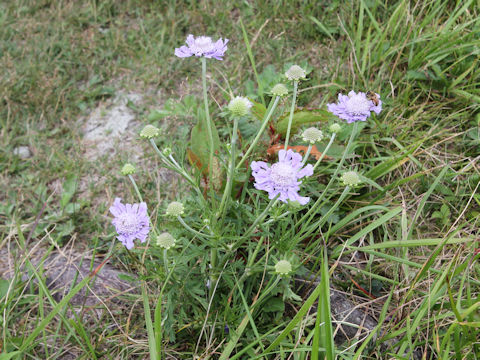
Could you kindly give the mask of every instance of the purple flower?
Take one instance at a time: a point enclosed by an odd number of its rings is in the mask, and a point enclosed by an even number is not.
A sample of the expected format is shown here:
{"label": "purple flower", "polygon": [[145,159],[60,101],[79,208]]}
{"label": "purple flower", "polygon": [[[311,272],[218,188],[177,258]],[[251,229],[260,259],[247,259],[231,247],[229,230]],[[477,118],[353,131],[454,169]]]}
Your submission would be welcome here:
{"label": "purple flower", "polygon": [[297,180],[313,174],[313,167],[310,163],[302,169],[302,156],[289,149],[288,151],[280,150],[278,154],[279,158],[278,162],[270,166],[266,163],[261,161],[253,161],[251,165],[252,173],[255,179],[255,188],[259,190],[263,190],[267,191],[269,195],[269,199],[272,199],[279,195],[279,199],[283,202],[292,201],[297,201],[302,205],[309,203],[310,197],[300,197],[298,193],[300,189],[299,185],[303,182]]}
{"label": "purple flower", "polygon": [[145,242],[150,229],[149,220],[147,213],[147,207],[145,202],[137,204],[122,204],[120,198],[116,198],[113,205],[109,209],[114,216],[112,223],[115,227],[118,234],[117,239],[128,249],[132,249],[134,245],[133,241],[138,238],[142,243]]}
{"label": "purple flower", "polygon": [[371,115],[371,111],[374,111],[378,115],[382,109],[382,103],[379,94],[375,94],[378,100],[378,105],[368,98],[365,93],[361,92],[357,93],[350,91],[347,96],[340,94],[338,96],[338,103],[333,103],[327,104],[328,111],[329,111],[340,118],[345,120],[349,123],[360,121],[365,121]]}
{"label": "purple flower", "polygon": [[218,60],[223,60],[222,58],[227,48],[228,38],[223,41],[220,37],[219,41],[213,42],[211,37],[204,36],[200,36],[196,38],[191,34],[187,36],[186,42],[187,46],[185,45],[175,49],[175,56],[182,58],[189,57],[194,55],[198,57],[204,56],[206,58],[214,58]]}

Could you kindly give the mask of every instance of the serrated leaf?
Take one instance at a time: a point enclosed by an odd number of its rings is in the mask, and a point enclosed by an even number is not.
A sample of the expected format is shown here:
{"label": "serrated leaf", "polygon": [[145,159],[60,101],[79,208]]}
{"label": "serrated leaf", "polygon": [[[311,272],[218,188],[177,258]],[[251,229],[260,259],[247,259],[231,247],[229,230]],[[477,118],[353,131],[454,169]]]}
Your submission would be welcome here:
{"label": "serrated leaf", "polygon": [[[314,110],[306,110],[296,111],[293,116],[292,122],[291,135],[295,134],[301,126],[308,125],[318,122],[326,123],[332,119],[334,120],[338,118],[326,110],[320,109],[316,109]],[[280,118],[275,127],[276,132],[283,137],[286,135],[287,130],[288,126],[289,114],[287,113]]]}

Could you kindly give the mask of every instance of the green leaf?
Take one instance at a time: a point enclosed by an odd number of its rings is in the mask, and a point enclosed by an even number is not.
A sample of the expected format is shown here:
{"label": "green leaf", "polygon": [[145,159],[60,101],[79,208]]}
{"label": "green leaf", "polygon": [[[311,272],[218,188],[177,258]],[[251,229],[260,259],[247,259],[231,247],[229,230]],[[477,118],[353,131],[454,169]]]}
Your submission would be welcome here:
{"label": "green leaf", "polygon": [[60,202],[61,207],[64,208],[70,201],[75,193],[78,181],[78,177],[75,175],[71,174],[69,175],[68,175],[64,183],[63,184],[63,190]]}
{"label": "green leaf", "polygon": [[2,299],[7,294],[10,283],[8,280],[1,278],[0,279],[0,299]]}
{"label": "green leaf", "polygon": [[[313,110],[306,110],[296,111],[293,116],[291,132],[292,136],[297,132],[300,127],[304,125],[309,125],[314,123],[319,122],[327,123],[330,119],[337,119],[335,116],[326,110],[320,109]],[[284,114],[277,123],[276,128],[276,132],[281,135],[285,137],[287,131],[289,114]]]}
{"label": "green leaf", "polygon": [[21,352],[20,351],[16,351],[11,353],[6,353],[0,354],[0,360],[8,360],[12,359],[17,356],[20,356],[21,354]]}

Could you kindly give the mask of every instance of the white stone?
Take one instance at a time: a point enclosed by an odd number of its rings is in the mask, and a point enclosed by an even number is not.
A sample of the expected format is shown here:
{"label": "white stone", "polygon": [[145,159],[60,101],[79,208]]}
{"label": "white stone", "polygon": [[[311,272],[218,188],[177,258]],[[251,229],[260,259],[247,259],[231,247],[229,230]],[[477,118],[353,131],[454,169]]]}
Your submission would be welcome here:
{"label": "white stone", "polygon": [[21,158],[22,159],[27,159],[31,157],[32,155],[32,154],[28,146],[18,146],[13,150],[13,154]]}

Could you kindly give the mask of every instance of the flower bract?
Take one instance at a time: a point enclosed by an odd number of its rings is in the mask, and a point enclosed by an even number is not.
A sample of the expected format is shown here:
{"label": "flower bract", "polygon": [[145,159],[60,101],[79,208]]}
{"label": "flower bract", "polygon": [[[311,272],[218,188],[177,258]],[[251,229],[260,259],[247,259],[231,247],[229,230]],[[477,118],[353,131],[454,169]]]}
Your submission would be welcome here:
{"label": "flower bract", "polygon": [[354,91],[350,91],[348,95],[338,94],[338,103],[333,103],[327,104],[327,109],[336,116],[347,121],[347,123],[352,123],[358,121],[365,121],[370,116],[372,111],[379,114],[382,109],[382,103],[379,99],[381,95],[375,94],[378,98],[378,106],[372,100],[368,99],[365,93],[361,92],[355,93]]}
{"label": "flower bract", "polygon": [[184,207],[182,203],[176,201],[172,201],[167,207],[166,211],[166,215],[172,216],[175,217],[182,215],[184,212]]}
{"label": "flower bract", "polygon": [[304,69],[297,65],[293,65],[286,71],[285,76],[286,76],[288,80],[298,81],[306,78],[306,72]]}
{"label": "flower bract", "polygon": [[136,171],[135,167],[131,164],[130,163],[126,163],[122,168],[121,171],[122,175],[130,175],[135,173]]}
{"label": "flower bract", "polygon": [[292,266],[290,262],[286,260],[279,260],[275,265],[275,272],[281,275],[286,275],[292,271]]}
{"label": "flower bract", "polygon": [[361,182],[361,180],[358,174],[354,171],[349,171],[342,174],[341,178],[345,186],[355,186],[360,184]]}
{"label": "flower bract", "polygon": [[288,94],[288,90],[286,86],[284,84],[278,83],[280,84],[276,84],[271,90],[272,95],[282,97],[287,95]]}
{"label": "flower bract", "polygon": [[237,96],[230,101],[228,105],[229,110],[234,116],[238,117],[242,117],[247,115],[250,111],[250,108],[254,105],[245,97],[243,97]]}
{"label": "flower bract", "polygon": [[185,45],[175,49],[175,54],[177,57],[184,58],[193,56],[209,58],[214,58],[218,60],[223,60],[224,53],[226,52],[227,48],[228,39],[222,40],[221,38],[215,42],[213,41],[211,37],[205,36],[193,37],[195,36],[191,34],[187,36],[186,43],[186,47]]}
{"label": "flower bract", "polygon": [[176,241],[174,237],[169,233],[168,232],[164,232],[157,236],[157,245],[167,250],[175,246]]}
{"label": "flower bract", "polygon": [[309,164],[302,168],[302,156],[290,149],[288,151],[280,150],[278,154],[279,158],[278,162],[270,166],[266,163],[261,161],[253,161],[251,165],[252,173],[255,179],[254,185],[256,189],[268,191],[269,199],[272,199],[279,195],[279,200],[286,203],[289,201],[297,201],[303,205],[308,204],[310,197],[302,197],[297,193],[300,189],[299,185],[303,182],[298,180],[304,177],[313,175],[313,166]]}
{"label": "flower bract", "polygon": [[323,138],[323,132],[320,130],[316,128],[312,127],[305,129],[302,134],[302,138],[304,141],[309,143],[313,145],[317,142],[321,141]]}
{"label": "flower bract", "polygon": [[150,228],[149,219],[147,212],[147,207],[145,202],[133,204],[122,204],[121,199],[116,197],[113,204],[109,209],[114,217],[112,223],[115,227],[118,234],[117,239],[128,249],[132,249],[134,245],[133,241],[136,239],[140,240],[142,243],[146,241]]}

